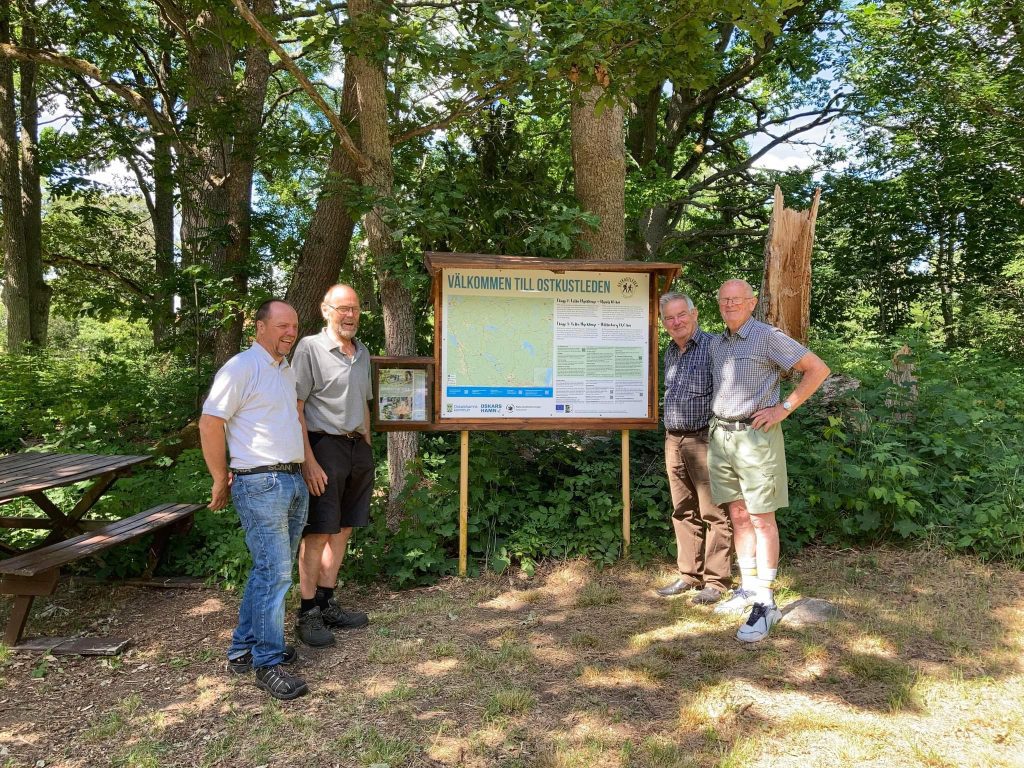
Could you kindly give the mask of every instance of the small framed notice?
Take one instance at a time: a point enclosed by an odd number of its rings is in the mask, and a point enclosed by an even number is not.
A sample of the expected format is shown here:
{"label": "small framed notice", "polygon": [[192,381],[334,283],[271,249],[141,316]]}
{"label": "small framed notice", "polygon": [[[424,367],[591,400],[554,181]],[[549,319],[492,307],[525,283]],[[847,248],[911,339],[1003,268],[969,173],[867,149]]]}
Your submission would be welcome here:
{"label": "small framed notice", "polygon": [[414,357],[371,357],[374,395],[372,418],[374,429],[380,431],[402,431],[429,430],[433,428],[433,406],[434,362],[432,358]]}

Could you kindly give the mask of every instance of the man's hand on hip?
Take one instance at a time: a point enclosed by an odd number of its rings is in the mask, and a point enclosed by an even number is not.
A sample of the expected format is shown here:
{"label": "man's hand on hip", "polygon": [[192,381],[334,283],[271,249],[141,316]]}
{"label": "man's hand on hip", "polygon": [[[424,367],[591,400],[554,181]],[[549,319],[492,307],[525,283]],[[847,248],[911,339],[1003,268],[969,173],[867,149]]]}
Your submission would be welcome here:
{"label": "man's hand on hip", "polygon": [[780,403],[775,406],[759,410],[753,414],[751,425],[754,429],[768,431],[771,427],[785,419],[790,414]]}
{"label": "man's hand on hip", "polygon": [[307,457],[303,464],[302,473],[308,489],[311,494],[315,496],[321,496],[326,488],[328,479],[326,474],[315,459]]}

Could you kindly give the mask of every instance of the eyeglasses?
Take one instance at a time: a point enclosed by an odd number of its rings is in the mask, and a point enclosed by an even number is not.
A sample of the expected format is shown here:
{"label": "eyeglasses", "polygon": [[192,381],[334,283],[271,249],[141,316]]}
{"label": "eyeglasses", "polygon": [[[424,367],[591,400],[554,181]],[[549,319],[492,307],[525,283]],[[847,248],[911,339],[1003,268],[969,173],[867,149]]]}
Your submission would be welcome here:
{"label": "eyeglasses", "polygon": [[343,315],[349,315],[347,314],[357,315],[361,313],[361,308],[356,306],[335,306],[325,303],[325,305],[331,309],[336,311]]}
{"label": "eyeglasses", "polygon": [[675,315],[669,316],[664,317],[663,320],[666,325],[670,324],[674,324],[678,322],[682,322],[690,318],[693,312],[688,311],[683,313]]}
{"label": "eyeglasses", "polygon": [[718,305],[727,307],[737,306],[754,299],[754,297],[735,298],[720,298],[718,301]]}

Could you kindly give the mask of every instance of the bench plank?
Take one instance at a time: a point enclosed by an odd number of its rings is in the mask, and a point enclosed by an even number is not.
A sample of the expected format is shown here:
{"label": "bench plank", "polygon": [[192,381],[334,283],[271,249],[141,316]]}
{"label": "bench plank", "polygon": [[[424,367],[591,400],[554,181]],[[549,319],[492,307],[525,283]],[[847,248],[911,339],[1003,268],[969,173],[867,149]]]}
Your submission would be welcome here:
{"label": "bench plank", "polygon": [[34,576],[42,572],[56,568],[136,538],[185,518],[204,507],[200,504],[169,503],[160,505],[130,517],[115,521],[101,528],[45,547],[19,556],[0,561],[0,574],[9,574],[19,576]]}
{"label": "bench plank", "polygon": [[108,472],[124,472],[134,465],[151,460],[151,456],[131,455],[14,454],[0,458],[0,500],[15,498],[29,493],[72,484]]}
{"label": "bench plank", "polygon": [[117,456],[110,456],[87,454],[68,455],[60,454],[16,454],[4,458],[0,473],[0,487],[5,488],[14,484],[46,477],[51,475],[60,476],[76,472],[87,471],[96,466],[105,466]]}

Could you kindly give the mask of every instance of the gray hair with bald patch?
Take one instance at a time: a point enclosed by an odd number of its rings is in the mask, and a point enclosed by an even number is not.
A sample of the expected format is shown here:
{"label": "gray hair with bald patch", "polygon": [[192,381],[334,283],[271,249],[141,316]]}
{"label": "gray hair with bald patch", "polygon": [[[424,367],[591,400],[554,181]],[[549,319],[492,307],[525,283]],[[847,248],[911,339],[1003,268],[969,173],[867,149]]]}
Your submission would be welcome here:
{"label": "gray hair with bald patch", "polygon": [[347,284],[337,283],[328,288],[324,295],[322,302],[325,304],[329,304],[329,299],[334,292],[344,289],[350,289],[358,298],[358,293],[353,286]]}

